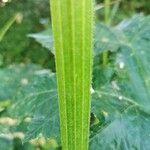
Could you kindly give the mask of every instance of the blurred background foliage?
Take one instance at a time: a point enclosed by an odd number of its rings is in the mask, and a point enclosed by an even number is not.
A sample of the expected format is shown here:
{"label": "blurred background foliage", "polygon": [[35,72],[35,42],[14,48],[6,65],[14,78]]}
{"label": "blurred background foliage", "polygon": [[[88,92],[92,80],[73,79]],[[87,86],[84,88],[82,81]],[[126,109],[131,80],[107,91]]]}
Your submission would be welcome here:
{"label": "blurred background foliage", "polygon": [[[150,17],[144,17],[150,14],[150,0],[116,0],[112,1],[110,6],[111,10],[109,18],[110,24],[106,24],[104,0],[95,0],[95,26],[94,53],[92,102],[91,123],[90,146],[90,150],[95,150],[103,146],[104,150],[111,149],[119,150],[132,149],[143,150],[149,148],[149,125],[150,121],[149,110],[149,101],[150,96],[149,91],[150,88],[149,83],[149,64],[150,56],[146,55],[149,51],[150,35]],[[56,86],[55,69],[54,54],[50,19],[49,14],[49,0],[0,0],[0,150],[49,150],[60,149],[58,112]],[[108,51],[109,60],[107,65],[103,67],[102,56],[103,51]],[[144,139],[143,144],[140,144],[140,137]],[[137,134],[135,139],[132,137]]]}
{"label": "blurred background foliage", "polygon": [[51,55],[51,53],[40,46],[34,41],[28,38],[27,39],[27,34],[30,33],[37,32],[43,30],[45,27],[45,22],[49,22],[49,1],[47,0],[31,0],[33,1],[27,0],[12,0],[12,1],[4,3],[1,2],[0,13],[0,30],[5,24],[5,23],[17,13],[19,12],[22,16],[23,17],[21,22],[20,23],[16,23],[16,22],[10,27],[8,31],[0,45],[0,55],[2,60],[3,58],[3,65],[2,63],[0,64],[4,66],[13,63],[21,63],[19,62],[28,63],[36,63],[49,68],[53,62],[51,60],[53,59],[53,55]]}
{"label": "blurred background foliage", "polygon": [[[8,64],[15,63],[19,63],[21,62],[26,63],[30,63],[30,62],[39,64],[43,66],[43,67],[55,69],[52,67],[54,66],[53,61],[53,56],[50,52],[46,50],[33,40],[29,38],[27,38],[27,34],[31,33],[35,33],[43,30],[48,27],[49,21],[49,1],[47,0],[1,0],[0,7],[0,30],[5,24],[5,23],[17,13],[21,13],[23,18],[21,22],[20,23],[16,23],[16,22],[10,27],[8,31],[0,45],[0,58],[1,66],[10,65]],[[150,11],[150,1],[144,0],[122,0],[120,3],[119,8],[115,17],[113,20],[112,24],[116,24],[123,19],[128,17],[136,13],[142,12],[147,15]],[[97,16],[101,21],[104,20],[104,8],[97,10]],[[103,1],[101,0],[97,0],[98,5],[103,3]],[[112,7],[114,6],[113,4]]]}

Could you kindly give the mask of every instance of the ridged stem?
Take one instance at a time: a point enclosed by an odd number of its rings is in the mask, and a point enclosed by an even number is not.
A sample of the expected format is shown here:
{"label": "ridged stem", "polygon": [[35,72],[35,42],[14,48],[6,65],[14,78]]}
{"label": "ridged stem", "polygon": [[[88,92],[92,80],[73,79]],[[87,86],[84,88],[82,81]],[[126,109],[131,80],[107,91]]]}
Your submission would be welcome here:
{"label": "ridged stem", "polygon": [[54,39],[55,51],[57,82],[58,87],[59,107],[60,118],[61,140],[62,150],[88,150],[89,125],[90,103],[90,92],[91,78],[92,56],[92,45],[93,23],[93,5],[92,0],[50,0],[51,8],[52,24]]}

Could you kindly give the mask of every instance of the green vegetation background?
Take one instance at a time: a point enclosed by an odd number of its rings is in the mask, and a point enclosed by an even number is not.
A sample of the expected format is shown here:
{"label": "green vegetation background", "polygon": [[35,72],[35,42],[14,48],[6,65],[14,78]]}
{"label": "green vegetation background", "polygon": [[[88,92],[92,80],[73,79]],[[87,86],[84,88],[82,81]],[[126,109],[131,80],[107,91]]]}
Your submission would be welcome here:
{"label": "green vegetation background", "polygon": [[[9,19],[17,13],[21,13],[23,17],[22,21],[20,23],[14,22],[14,24],[10,27],[8,31],[0,43],[0,70],[3,70],[0,73],[0,77],[5,76],[7,81],[12,84],[7,86],[13,86],[14,90],[18,88],[17,78],[22,79],[23,76],[29,76],[31,81],[33,82],[35,87],[38,83],[34,83],[34,80],[37,81],[36,77],[32,76],[32,71],[40,68],[46,69],[50,69],[55,72],[54,56],[52,52],[46,48],[43,47],[37,42],[33,39],[28,37],[28,34],[33,33],[37,33],[47,29],[50,25],[49,13],[49,0],[12,0],[6,3],[3,3],[2,0],[0,2],[0,29],[2,29]],[[118,24],[121,21],[134,15],[138,13],[144,13],[145,15],[150,14],[150,0],[122,0],[118,11],[112,23],[114,25]],[[55,141],[51,140],[46,143],[42,138],[39,140],[32,143],[27,143],[22,145],[22,141],[16,136],[13,141],[9,140],[4,137],[0,136],[0,150],[30,150],[35,149],[46,150],[51,149],[57,145]],[[13,65],[11,64],[33,64],[40,65],[37,67],[33,65],[22,68],[18,72],[14,69],[19,75],[16,78],[12,68],[6,69],[8,67]],[[9,93],[11,96],[13,92],[12,87],[7,89],[3,88],[4,91],[0,91],[0,99],[9,97]],[[26,123],[22,123],[15,127],[10,128],[10,131],[27,131]],[[97,13],[96,17],[104,23],[104,9],[100,9]],[[41,87],[38,88],[44,89],[44,84],[49,80],[48,76],[46,79],[39,79],[39,84]],[[0,104],[0,108],[3,106],[9,106],[9,101],[2,102],[1,100]],[[2,117],[5,112],[7,115],[7,109],[0,110],[0,117]],[[33,91],[34,87],[28,87],[24,92]],[[97,0],[97,3],[103,3],[103,0]],[[24,85],[27,81],[25,79],[21,81]],[[11,78],[16,80],[12,81],[11,82]],[[4,129],[0,125],[0,129]],[[8,74],[9,79],[6,78]],[[44,142],[44,147],[43,144],[43,140]]]}
{"label": "green vegetation background", "polygon": [[[36,33],[45,29],[46,27],[44,26],[46,26],[44,22],[49,21],[49,1],[47,0],[11,0],[13,1],[7,3],[4,7],[0,6],[0,29],[4,26],[7,21],[16,13],[19,12],[23,14],[23,19],[20,25],[16,23],[11,27],[1,43],[0,44],[0,56],[1,66],[5,66],[14,63],[21,63],[19,62],[28,63],[34,63],[42,65],[43,67],[50,68],[54,69],[53,56],[51,53],[43,48],[32,39],[28,38],[27,39],[27,34],[32,33]],[[150,13],[150,5],[148,0],[123,0],[115,18],[116,19],[112,22],[115,24],[124,19],[136,13],[142,12],[146,14]],[[104,13],[103,9],[99,11],[99,18],[102,20]],[[102,3],[104,1],[100,0],[97,0],[98,3]]]}

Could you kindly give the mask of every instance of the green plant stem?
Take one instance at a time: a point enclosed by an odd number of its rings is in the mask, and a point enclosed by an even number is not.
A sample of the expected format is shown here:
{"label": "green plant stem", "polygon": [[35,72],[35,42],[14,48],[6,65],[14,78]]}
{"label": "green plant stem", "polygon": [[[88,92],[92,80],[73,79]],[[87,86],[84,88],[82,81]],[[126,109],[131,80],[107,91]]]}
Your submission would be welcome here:
{"label": "green plant stem", "polygon": [[15,15],[11,18],[10,18],[3,28],[0,30],[0,42],[1,42],[6,33],[12,25],[16,20],[16,17],[19,15],[17,14]]}
{"label": "green plant stem", "polygon": [[105,22],[108,26],[109,25],[110,19],[109,20],[110,14],[110,8],[111,4],[110,6],[110,0],[105,0],[105,5],[104,3],[105,10],[104,8],[105,14]]}
{"label": "green plant stem", "polygon": [[[94,9],[96,11],[97,11],[104,8],[106,6],[104,5],[100,3],[101,4],[96,5]],[[113,5],[115,5],[121,1],[123,0],[115,0],[117,1],[110,2],[110,6]]]}
{"label": "green plant stem", "polygon": [[108,57],[108,51],[106,49],[103,53],[103,67],[105,67],[108,63],[109,60],[108,59],[109,55]]}
{"label": "green plant stem", "polygon": [[109,21],[110,19],[109,23],[110,25],[117,14],[117,12],[119,8],[120,4],[122,1],[123,0],[117,0],[116,3],[115,2],[113,7],[109,18],[110,18]]}
{"label": "green plant stem", "polygon": [[[105,14],[104,12],[105,16],[105,24],[108,25],[110,24],[110,18],[109,20],[110,14],[110,0],[105,0],[104,4],[105,3],[104,5],[105,9],[104,8]],[[108,50],[107,50],[103,52],[103,66],[105,67],[108,63]]]}
{"label": "green plant stem", "polygon": [[92,0],[50,0],[51,4],[52,25],[54,38],[55,52],[57,79],[58,86],[59,108],[60,118],[61,140],[62,150],[88,150],[89,125],[90,103],[90,91],[91,77],[92,55],[92,50],[93,18],[93,7]]}

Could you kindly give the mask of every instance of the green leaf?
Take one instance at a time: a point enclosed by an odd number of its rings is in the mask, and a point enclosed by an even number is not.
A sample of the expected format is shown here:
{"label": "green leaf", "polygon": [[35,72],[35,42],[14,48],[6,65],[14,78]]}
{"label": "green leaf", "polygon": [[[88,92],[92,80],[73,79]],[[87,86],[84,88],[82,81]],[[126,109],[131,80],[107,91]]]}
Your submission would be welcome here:
{"label": "green leaf", "polygon": [[[93,150],[100,148],[105,150],[106,149],[118,150],[123,149],[135,149],[140,150],[149,149],[149,142],[150,138],[149,135],[150,111],[149,107],[150,103],[149,98],[150,100],[150,89],[149,74],[150,76],[149,66],[150,58],[148,54],[150,43],[149,32],[150,34],[150,17],[145,17],[141,15],[138,15],[124,21],[114,28],[118,31],[116,36],[123,38],[118,38],[120,41],[119,50],[116,61],[114,65],[115,66],[113,78],[106,77],[110,81],[98,87],[97,82],[101,82],[100,74],[94,74],[95,78],[94,88],[99,89],[93,96],[92,107],[92,111],[99,120],[99,122],[96,126],[92,128],[91,132],[90,149]],[[119,67],[120,63],[124,63],[124,67]]]}
{"label": "green leaf", "polygon": [[[6,98],[10,98],[11,100],[11,106],[10,103],[7,109],[8,113],[9,114],[5,114],[10,116],[11,117],[16,118],[18,122],[22,123],[26,118],[30,118],[32,120],[26,125],[28,126],[28,130],[25,137],[24,142],[29,141],[29,140],[37,137],[41,134],[45,137],[50,137],[59,139],[59,124],[58,105],[57,100],[56,81],[55,74],[46,69],[42,69],[38,66],[32,65],[15,65],[4,69],[0,69],[0,82],[3,84],[0,84],[1,90],[0,96],[5,100]],[[4,131],[4,127],[2,130]]]}
{"label": "green leaf", "polygon": [[120,44],[120,42],[117,35],[116,34],[117,30],[116,32],[113,28],[109,27],[107,27],[107,26],[101,23],[97,23],[96,25],[95,34],[95,41],[94,45],[95,51],[95,55],[97,55],[105,50],[114,51],[115,51],[119,48]]}
{"label": "green leaf", "polygon": [[122,55],[123,55],[125,64],[128,71],[128,74],[131,85],[132,83],[132,88],[134,88],[134,92],[135,100],[136,101],[142,106],[145,111],[149,111],[150,113],[150,110],[148,106],[150,102],[149,103],[150,95],[150,82],[149,78],[150,72],[150,68],[149,64],[150,56],[148,55],[150,44],[150,17],[144,17],[140,15],[134,17],[130,20],[125,21],[118,26],[119,29],[123,31],[128,43],[125,45],[121,47]]}
{"label": "green leaf", "polygon": [[32,75],[28,77],[29,76],[25,76],[26,80],[28,80],[27,84],[20,88],[14,99],[14,103],[13,104],[9,110],[9,114],[12,116],[16,117],[21,120],[24,118],[29,117],[31,118],[31,121],[28,126],[29,126],[28,131],[24,140],[25,142],[31,139],[36,137],[41,133],[43,136],[48,137],[52,137],[54,138],[58,136],[59,130],[59,124],[58,109],[57,100],[56,83],[55,74],[52,73],[47,70],[37,70],[33,72],[32,71]]}
{"label": "green leaf", "polygon": [[51,50],[52,53],[54,53],[53,48],[53,44],[52,33],[50,29],[49,29],[47,30],[46,30],[42,32],[38,33],[34,33],[28,34],[28,37],[30,37],[34,39],[38,42],[44,47],[50,50]]}
{"label": "green leaf", "polygon": [[107,124],[101,128],[97,130],[96,134],[92,139],[91,137],[90,145],[90,149],[92,150],[99,149],[101,146],[101,149],[121,150],[122,149],[128,150],[129,149],[135,149],[140,150],[149,149],[149,141],[150,139],[149,134],[150,130],[149,125],[150,121],[150,117],[149,115],[144,113],[137,108],[135,107],[131,107],[127,109],[121,114],[118,114],[118,118],[117,116],[112,122]]}
{"label": "green leaf", "polygon": [[32,73],[32,71],[34,71],[40,69],[40,67],[34,65],[30,65],[24,66],[23,64],[21,65],[16,65],[18,66],[13,65],[6,68],[0,69],[0,84],[1,82],[0,87],[0,100],[3,100],[12,99],[18,91],[20,87],[24,86],[24,83],[29,82],[26,80],[26,76],[30,77]]}

